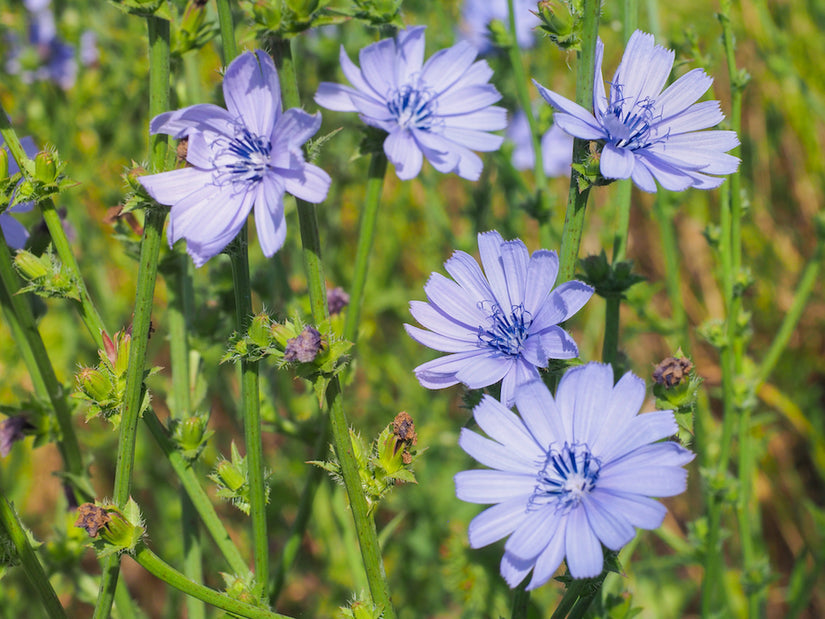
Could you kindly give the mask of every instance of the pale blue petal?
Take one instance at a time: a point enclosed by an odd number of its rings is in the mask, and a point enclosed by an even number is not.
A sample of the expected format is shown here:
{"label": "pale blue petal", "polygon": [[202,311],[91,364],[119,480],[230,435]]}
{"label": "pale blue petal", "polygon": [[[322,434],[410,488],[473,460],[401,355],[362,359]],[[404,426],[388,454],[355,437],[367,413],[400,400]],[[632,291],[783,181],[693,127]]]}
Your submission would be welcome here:
{"label": "pale blue petal", "polygon": [[667,162],[653,152],[648,150],[640,150],[636,151],[637,161],[637,166],[640,164],[646,167],[664,189],[671,191],[682,191],[693,185],[693,177],[684,170],[679,168],[672,164]]}
{"label": "pale blue petal", "polygon": [[603,149],[600,160],[600,172],[605,178],[612,179],[626,179],[631,176],[635,163],[635,158],[633,152],[627,148],[619,147],[606,143]]}
{"label": "pale blue petal", "polygon": [[528,360],[524,358],[515,358],[508,372],[503,378],[501,388],[501,400],[506,406],[511,407],[515,401],[516,395],[523,384],[540,379],[540,377],[536,366],[545,367],[547,363],[532,363]]}
{"label": "pale blue petal", "polygon": [[628,493],[596,487],[592,492],[592,496],[596,497],[610,508],[613,513],[625,519],[634,527],[648,530],[658,528],[662,524],[667,510],[661,503],[645,496],[632,493]]}
{"label": "pale blue petal", "polygon": [[228,111],[218,106],[211,104],[198,104],[178,110],[161,114],[153,118],[150,124],[150,134],[156,134],[160,133],[169,135],[177,139],[184,137],[194,131],[210,130],[230,137],[234,135],[234,120]]}
{"label": "pale blue petal", "polygon": [[429,331],[424,330],[411,325],[405,324],[404,327],[409,336],[418,342],[434,350],[451,353],[473,351],[478,351],[477,336],[473,342],[466,339],[458,339]]}
{"label": "pale blue petal", "polygon": [[27,229],[18,221],[13,217],[3,212],[0,216],[0,224],[7,246],[13,249],[23,249],[29,236]]}
{"label": "pale blue petal", "polygon": [[366,94],[371,94],[382,98],[387,93],[379,93],[372,89],[363,77],[361,70],[351,61],[342,45],[339,52],[339,60],[344,74],[354,88]]}
{"label": "pale blue petal", "polygon": [[519,417],[501,403],[490,396],[485,395],[473,411],[473,415],[480,428],[490,437],[506,447],[514,451],[532,453],[537,449],[542,450],[541,446],[536,444],[535,440]]}
{"label": "pale blue petal", "polygon": [[656,122],[651,128],[651,140],[662,139],[668,140],[672,136],[709,128],[718,125],[724,118],[719,102],[714,100],[697,103],[675,116]]}
{"label": "pale blue petal", "polygon": [[591,447],[605,460],[610,461],[621,457],[641,447],[659,440],[675,435],[679,429],[672,412],[668,411],[656,411],[639,415],[621,424],[613,424],[611,436],[606,436],[607,432],[603,432],[598,442],[603,442],[604,446],[597,450],[595,446]]}
{"label": "pale blue petal", "polygon": [[491,106],[501,99],[501,95],[493,85],[483,84],[457,89],[453,89],[437,97],[438,111],[439,116],[446,116],[466,114]]}
{"label": "pale blue petal", "polygon": [[500,573],[511,589],[517,587],[524,579],[533,567],[533,561],[526,561],[505,553],[502,558],[500,566]]}
{"label": "pale blue petal", "polygon": [[519,238],[511,241],[506,241],[500,246],[501,258],[505,281],[511,305],[515,306],[523,303],[527,278],[527,268],[531,257],[525,244]]}
{"label": "pale blue petal", "polygon": [[302,200],[312,203],[319,203],[326,199],[331,181],[330,176],[323,169],[311,164],[305,164],[297,170],[287,172],[282,170],[280,174],[283,179],[284,185],[286,189],[289,193]]}
{"label": "pale blue petal", "polygon": [[447,355],[422,364],[415,368],[414,373],[422,386],[432,389],[439,389],[454,385],[460,382],[456,377],[458,370],[467,365],[475,363],[476,358],[484,354],[483,349]]}
{"label": "pale blue petal", "polygon": [[471,327],[456,320],[448,314],[443,313],[428,303],[417,301],[410,301],[410,311],[412,315],[422,326],[450,339],[462,341],[477,347],[479,342],[477,327]]}
{"label": "pale blue petal", "polygon": [[423,161],[423,155],[412,135],[409,131],[399,128],[388,135],[384,142],[383,148],[388,159],[396,167],[396,173],[401,180],[409,180],[416,177],[420,172]]}
{"label": "pale blue petal", "polygon": [[516,405],[521,418],[536,442],[547,449],[552,445],[559,445],[567,441],[572,434],[572,426],[565,427],[566,416],[561,415],[549,390],[541,380],[537,380],[522,385],[516,395]]}
{"label": "pale blue petal", "polygon": [[685,492],[687,472],[682,466],[695,458],[693,453],[672,442],[666,442],[641,447],[619,459],[602,465],[598,482],[599,487],[629,493],[635,493],[653,497],[673,496]]}
{"label": "pale blue petal", "polygon": [[396,42],[397,46],[395,70],[398,85],[408,83],[410,79],[422,70],[425,47],[425,26],[417,26],[398,31]]}
{"label": "pale blue petal", "polygon": [[448,126],[443,129],[441,134],[444,138],[472,150],[484,152],[489,152],[498,150],[503,142],[503,136],[495,135],[478,130],[452,127]]}
{"label": "pale blue petal", "polygon": [[558,569],[564,557],[565,549],[566,525],[566,520],[560,520],[557,527],[548,543],[536,560],[532,579],[526,589],[533,590],[546,583],[550,580]]}
{"label": "pale blue petal", "polygon": [[660,94],[656,99],[653,114],[654,118],[667,119],[686,109],[701,97],[712,85],[713,79],[701,69],[696,68],[683,75]]}
{"label": "pale blue petal", "polygon": [[527,516],[527,512],[525,508],[526,501],[522,496],[500,503],[484,510],[471,521],[468,528],[469,543],[472,548],[480,548],[504,538],[521,525]]}
{"label": "pale blue petal", "polygon": [[581,505],[586,514],[590,527],[603,545],[612,550],[617,551],[630,541],[635,535],[635,528],[618,513],[614,512],[609,501],[603,502],[600,496],[591,492],[583,497]]}
{"label": "pale blue petal", "polygon": [[[467,73],[476,57],[477,53],[473,47],[465,42],[461,42],[451,47],[438,51],[430,57],[424,65],[421,72],[421,80],[429,86],[437,94],[443,93],[451,87],[460,86],[457,82],[462,76],[466,77]],[[484,79],[478,79],[479,82],[488,81],[489,75]],[[483,75],[484,71],[478,74]]]}
{"label": "pale blue petal", "polygon": [[173,205],[206,185],[211,185],[212,172],[190,167],[186,167],[181,169],[141,176],[138,180],[152,198],[161,204],[168,205]]}
{"label": "pale blue petal", "polygon": [[556,404],[564,419],[567,427],[572,428],[571,443],[577,442],[590,444],[596,437],[596,432],[599,427],[601,411],[606,407],[611,397],[613,385],[613,369],[609,364],[591,363],[568,370],[561,379],[556,394]]}
{"label": "pale blue petal", "polygon": [[227,109],[231,115],[238,119],[256,136],[270,136],[281,109],[281,99],[278,75],[272,58],[261,49],[254,52],[245,52],[233,60],[227,68],[223,82],[223,91]]}
{"label": "pale blue petal", "polygon": [[509,555],[528,561],[535,561],[550,541],[564,518],[554,507],[541,507],[528,512],[527,516],[505,543],[505,552]]}
{"label": "pale blue petal", "polygon": [[362,49],[359,54],[359,60],[362,74],[365,80],[376,94],[383,98],[388,97],[390,93],[398,87],[395,75],[391,68],[395,66],[396,45],[394,39],[383,39]]}
{"label": "pale blue petal", "polygon": [[523,474],[484,469],[486,470],[471,470],[459,472],[455,475],[456,495],[459,499],[468,502],[485,504],[500,503],[511,499],[520,498],[526,503],[527,498],[531,495],[535,486],[535,473]]}
{"label": "pale blue petal", "polygon": [[657,193],[657,186],[654,177],[644,163],[644,161],[640,159],[637,165],[634,166],[633,172],[631,177],[634,184],[644,191],[652,193]]}
{"label": "pale blue petal", "polygon": [[478,243],[480,256],[484,271],[499,307],[504,311],[509,310],[518,300],[514,303],[509,297],[506,279],[501,258],[501,247],[504,241],[496,230],[478,234]]}
{"label": "pale blue petal", "polygon": [[503,129],[508,126],[507,119],[507,109],[497,106],[491,106],[486,108],[464,114],[449,116],[443,119],[446,127],[453,128],[460,128],[473,129],[481,131],[494,131]]}
{"label": "pale blue petal", "polygon": [[595,112],[595,116],[600,119],[603,117],[607,110],[608,103],[605,91],[603,74],[602,69],[604,45],[600,37],[597,37],[595,52],[594,91],[593,89],[593,108]]}
{"label": "pale blue petal", "polygon": [[645,396],[645,384],[643,380],[631,372],[626,372],[614,386],[608,403],[601,415],[602,430],[596,439],[590,444],[590,448],[602,458],[610,459],[612,453],[620,455],[626,452],[616,452],[614,444],[617,434],[623,431],[636,417],[643,403]]}
{"label": "pale blue petal", "polygon": [[358,111],[353,102],[353,96],[357,94],[355,90],[347,86],[328,82],[321,82],[314,96],[314,101],[319,105],[325,108],[337,111],[348,112],[354,112]]}
{"label": "pale blue petal", "polygon": [[[605,131],[589,111],[576,103],[545,88],[533,79],[533,81],[542,97],[552,106],[561,113],[554,115],[554,122],[570,134],[585,139],[601,139],[606,137]],[[564,124],[560,123],[564,119]]]}
{"label": "pale blue petal", "polygon": [[533,451],[529,450],[530,445],[524,445],[527,449],[516,451],[478,434],[466,428],[461,428],[458,444],[462,449],[481,464],[498,470],[535,475],[536,471],[536,461],[544,458],[544,454],[535,444]]}
{"label": "pale blue petal", "polygon": [[549,359],[572,359],[579,356],[577,345],[571,336],[560,327],[555,325],[547,328],[536,334],[531,334],[530,339],[540,339],[541,347],[543,354]]}
{"label": "pale blue petal", "polygon": [[259,243],[265,256],[270,257],[280,250],[284,243],[286,236],[286,222],[284,214],[283,199],[284,187],[275,179],[269,176],[265,176],[259,186],[258,195],[254,209],[255,222]]}
{"label": "pale blue petal", "polygon": [[424,290],[430,303],[440,312],[465,325],[470,329],[476,329],[487,321],[487,314],[479,309],[477,298],[468,298],[459,285],[438,273],[433,273],[425,285]]}
{"label": "pale blue petal", "polygon": [[472,364],[467,364],[456,372],[456,378],[467,386],[472,389],[477,389],[494,384],[501,380],[511,369],[514,363],[514,358],[507,356],[503,356],[495,352],[480,355],[475,359]]}
{"label": "pale blue petal", "polygon": [[603,562],[603,553],[601,544],[589,525],[585,512],[582,508],[577,508],[567,514],[567,527],[565,533],[565,554],[568,568],[573,578],[590,578],[598,576],[602,572]]}
{"label": "pale blue petal", "polygon": [[559,263],[556,251],[538,250],[531,255],[527,269],[526,282],[526,289],[524,295],[524,308],[535,319],[554,285],[558,273]]}
{"label": "pale blue petal", "polygon": [[468,298],[476,301],[485,300],[492,300],[493,296],[492,291],[477,262],[468,254],[462,251],[455,251],[451,257],[444,265],[447,271],[464,290]]}

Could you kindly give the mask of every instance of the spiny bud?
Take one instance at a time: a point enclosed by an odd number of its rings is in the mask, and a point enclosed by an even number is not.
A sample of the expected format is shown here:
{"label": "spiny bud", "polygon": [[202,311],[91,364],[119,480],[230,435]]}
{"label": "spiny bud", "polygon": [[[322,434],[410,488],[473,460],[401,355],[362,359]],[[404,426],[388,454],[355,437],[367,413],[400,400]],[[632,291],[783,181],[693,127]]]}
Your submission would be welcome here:
{"label": "spiny bud", "polygon": [[57,175],[57,168],[54,154],[48,151],[40,151],[35,157],[35,172],[34,176],[36,180],[46,184],[51,184],[55,182]]}
{"label": "spiny bud", "polygon": [[110,399],[113,389],[112,383],[107,375],[103,372],[94,368],[86,367],[81,370],[77,376],[78,387],[82,390],[85,395],[95,402],[105,402]]}
{"label": "spiny bud", "polygon": [[241,472],[230,460],[222,460],[217,463],[215,471],[216,476],[220,479],[221,483],[229,489],[233,491],[239,490],[246,482],[245,476]]}
{"label": "spiny bud", "polygon": [[266,348],[270,342],[270,319],[264,314],[259,314],[254,316],[248,332],[249,338],[252,342],[261,348]]}

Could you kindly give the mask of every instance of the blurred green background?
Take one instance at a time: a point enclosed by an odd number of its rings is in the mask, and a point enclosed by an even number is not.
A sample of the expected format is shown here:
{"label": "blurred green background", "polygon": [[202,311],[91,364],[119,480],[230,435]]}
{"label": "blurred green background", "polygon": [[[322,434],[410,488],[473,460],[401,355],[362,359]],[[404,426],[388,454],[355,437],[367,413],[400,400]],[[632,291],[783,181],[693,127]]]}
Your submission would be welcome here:
{"label": "blurred green background", "polygon": [[[420,387],[411,369],[436,355],[405,336],[409,300],[423,298],[423,283],[457,248],[476,254],[476,232],[497,228],[505,238],[521,237],[532,251],[539,248],[538,227],[523,207],[533,175],[515,172],[509,163],[512,144],[485,157],[485,172],[478,184],[438,173],[426,164],[419,178],[402,184],[390,171],[385,182],[356,358],[345,393],[349,421],[366,437],[375,436],[402,409],[414,417],[418,434],[417,485],[399,486],[376,513],[390,585],[400,618],[507,617],[511,593],[498,573],[502,543],[477,551],[468,548],[466,525],[482,508],[455,499],[452,476],[476,464],[456,446],[458,432],[471,416],[459,387],[433,392]],[[752,316],[751,355],[760,361],[793,298],[795,284],[817,243],[813,221],[825,198],[825,37],[825,2],[745,1],[733,4],[737,64],[752,76],[744,95],[741,142],[745,262],[755,279],[744,300]],[[115,235],[106,213],[124,199],[123,170],[147,158],[147,62],[145,22],[104,3],[55,1],[59,36],[77,48],[86,29],[96,34],[99,58],[78,68],[76,83],[66,90],[50,81],[27,81],[0,66],[0,99],[19,134],[56,146],[77,186],[58,197],[75,235],[75,253],[110,333],[129,324],[135,285],[134,235]],[[825,617],[825,289],[819,284],[776,371],[758,392],[755,421],[759,468],[755,487],[765,534],[761,549],[771,565],[768,617]],[[609,576],[604,595],[620,595],[645,618],[696,617],[702,572],[697,519],[702,513],[698,471],[692,467],[687,494],[665,502],[671,512],[660,531],[642,533],[623,556],[625,574]],[[83,552],[56,475],[61,461],[53,444],[32,449],[29,439],[0,461],[0,486],[44,545],[40,551],[71,617],[89,617],[97,588],[90,576],[98,569],[90,551]],[[317,496],[313,518],[277,610],[298,617],[333,617],[353,594],[366,589],[343,488],[325,480]],[[190,342],[200,359],[197,387],[216,433],[200,462],[204,473],[243,436],[238,414],[239,392],[235,367],[218,363],[234,325],[231,271],[223,254],[195,272],[196,319]],[[314,398],[300,379],[262,367],[266,461],[273,474],[270,519],[272,557],[279,555],[308,469],[318,412]],[[665,289],[660,233],[652,214],[653,196],[634,190],[628,255],[646,281],[633,289],[622,313],[621,346],[629,368],[649,382],[653,366],[682,346]],[[696,334],[695,327],[724,314],[715,254],[705,238],[718,221],[719,191],[690,191],[670,197],[682,261],[682,292],[693,335],[689,344],[712,409],[718,413],[720,374],[718,354]],[[349,287],[368,158],[357,156],[362,126],[355,115],[325,112],[321,134],[344,127],[323,149],[317,163],[332,174],[333,185],[319,212],[328,286]],[[730,93],[715,2],[642,5],[639,26],[657,33],[659,43],[677,50],[676,74],[699,65],[716,78],[712,94],[729,114]],[[140,426],[133,495],[145,514],[152,549],[175,566],[181,560],[177,480],[147,432]],[[296,311],[308,316],[297,216],[289,211],[287,245],[270,261],[251,243],[255,307],[281,319]],[[316,111],[312,96],[320,81],[345,81],[337,65],[340,44],[352,57],[379,34],[357,21],[299,36],[295,46],[305,110]],[[60,301],[38,302],[41,330],[59,377],[70,391],[78,368],[98,362],[95,348],[70,307]],[[218,39],[173,66],[174,108],[205,100],[221,104]],[[97,418],[84,423],[84,404],[76,402],[76,426],[100,499],[111,493],[117,433]],[[427,56],[455,42],[461,18],[459,2],[404,1],[404,24],[427,24]],[[529,76],[572,99],[575,58],[537,36],[536,47],[523,53]],[[182,595],[160,584],[127,558],[122,575],[147,617],[184,617]],[[0,405],[25,406],[33,388],[7,328],[0,326]],[[581,256],[609,251],[614,227],[613,186],[592,192]],[[605,301],[596,297],[569,324],[585,361],[600,359]],[[0,617],[33,616],[28,585],[17,569],[0,579]],[[12,36],[25,39],[29,20],[22,3],[3,0],[0,4],[0,59],[12,54]],[[169,368],[165,284],[159,279],[149,352],[152,365]],[[605,76],[612,76],[622,50],[619,2],[604,5],[600,31],[606,45]],[[725,578],[731,614],[745,616],[738,540],[733,530],[725,541],[731,567]],[[228,504],[218,507],[245,556],[251,556],[246,517]],[[506,107],[516,108],[512,75],[503,56],[488,56]],[[150,379],[154,408],[163,419],[172,398],[167,370]],[[563,588],[552,581],[531,596],[536,617],[548,616]],[[568,180],[550,179],[555,228],[561,231]],[[236,13],[240,46],[257,46],[247,2]],[[222,588],[219,571],[228,569],[206,540],[206,584]],[[32,227],[39,225],[35,212],[17,217]]]}

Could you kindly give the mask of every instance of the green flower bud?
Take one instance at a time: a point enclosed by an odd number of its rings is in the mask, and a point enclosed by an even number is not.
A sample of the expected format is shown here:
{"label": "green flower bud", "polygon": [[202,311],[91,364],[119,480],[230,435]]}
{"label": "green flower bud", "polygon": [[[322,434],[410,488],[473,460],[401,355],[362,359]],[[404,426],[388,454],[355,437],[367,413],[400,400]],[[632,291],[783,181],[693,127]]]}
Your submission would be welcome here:
{"label": "green flower bud", "polygon": [[18,270],[27,280],[34,281],[49,275],[50,271],[44,263],[36,255],[24,250],[19,250],[15,256],[14,261],[15,266]]}
{"label": "green flower bud", "polygon": [[45,184],[53,184],[57,177],[57,168],[54,154],[48,151],[41,151],[34,157],[35,165],[35,179]]}
{"label": "green flower bud", "polygon": [[250,325],[248,334],[251,341],[260,348],[267,348],[270,343],[270,335],[269,318],[264,314],[257,314],[253,319]]}
{"label": "green flower bud", "polygon": [[113,390],[113,386],[107,374],[97,369],[88,367],[81,369],[77,376],[77,384],[79,389],[91,400],[95,402],[105,402],[111,399]]}
{"label": "green flower bud", "polygon": [[234,464],[228,460],[220,460],[216,466],[216,474],[220,481],[225,487],[234,492],[240,489],[246,482],[246,478]]}

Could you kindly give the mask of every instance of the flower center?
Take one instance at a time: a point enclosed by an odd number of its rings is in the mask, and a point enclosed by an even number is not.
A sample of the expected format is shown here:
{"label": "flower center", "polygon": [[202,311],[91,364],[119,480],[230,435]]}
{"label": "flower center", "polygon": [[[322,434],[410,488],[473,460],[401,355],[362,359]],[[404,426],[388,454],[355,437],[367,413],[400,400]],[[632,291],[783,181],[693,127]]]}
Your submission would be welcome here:
{"label": "flower center", "polygon": [[616,146],[634,150],[647,146],[651,126],[653,122],[653,109],[654,101],[649,98],[633,102],[628,98],[624,98],[619,87],[615,99],[610,102],[608,109],[602,120],[611,142]]}
{"label": "flower center", "polygon": [[247,128],[241,128],[234,138],[230,140],[223,154],[227,160],[224,167],[229,174],[232,182],[240,182],[249,183],[261,180],[269,165],[270,160],[271,144],[269,140],[252,134]]}
{"label": "flower center", "polygon": [[522,304],[512,307],[510,314],[505,314],[496,303],[491,309],[489,316],[489,323],[487,327],[480,326],[478,332],[479,341],[485,346],[493,348],[506,355],[517,356],[521,354],[523,342],[527,339],[529,328],[532,322],[532,315],[524,309]]}
{"label": "flower center", "polygon": [[437,121],[436,112],[437,106],[432,91],[424,87],[407,84],[389,94],[387,98],[387,108],[395,118],[399,126],[403,129],[409,129],[430,130]]}
{"label": "flower center", "polygon": [[566,441],[561,450],[549,449],[542,469],[537,476],[537,482],[533,494],[528,503],[528,509],[535,509],[547,505],[555,505],[556,509],[567,512],[578,506],[584,496],[593,490],[597,482],[601,466],[599,459],[592,455],[587,445],[576,443],[570,446]]}

